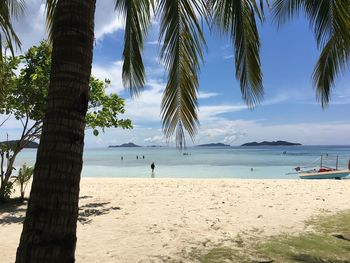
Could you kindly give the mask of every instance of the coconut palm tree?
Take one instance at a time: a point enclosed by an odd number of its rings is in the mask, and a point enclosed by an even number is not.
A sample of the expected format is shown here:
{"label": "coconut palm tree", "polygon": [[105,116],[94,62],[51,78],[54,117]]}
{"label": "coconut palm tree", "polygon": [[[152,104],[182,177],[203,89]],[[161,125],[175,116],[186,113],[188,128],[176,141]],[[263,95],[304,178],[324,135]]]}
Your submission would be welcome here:
{"label": "coconut palm tree", "polygon": [[313,72],[313,80],[316,91],[317,98],[321,103],[323,108],[329,103],[331,96],[331,91],[335,84],[337,77],[343,73],[350,65],[350,0],[335,1],[325,0],[320,0],[316,1],[310,0],[275,0],[272,7],[272,12],[276,21],[280,25],[293,18],[302,12],[306,15],[314,32],[317,44],[322,51]]}
{"label": "coconut palm tree", "polygon": [[[49,30],[53,45],[51,77],[45,118],[43,122],[42,134],[35,167],[31,193],[16,260],[17,263],[32,262],[73,262],[76,242],[76,228],[78,212],[79,184],[82,165],[85,119],[88,100],[88,82],[91,71],[94,25],[95,0],[48,0],[47,5]],[[224,33],[231,37],[236,51],[236,76],[240,80],[243,97],[250,107],[254,105],[262,98],[262,79],[259,54],[260,43],[255,18],[261,18],[260,9],[255,0],[161,0],[153,2],[152,0],[116,0],[116,11],[125,17],[126,22],[125,33],[123,76],[124,85],[130,90],[132,95],[137,95],[145,83],[145,76],[141,53],[153,10],[160,21],[160,39],[164,43],[161,48],[160,56],[168,72],[168,80],[163,97],[162,106],[163,129],[168,138],[175,133],[178,146],[183,147],[185,139],[185,131],[194,137],[198,126],[197,104],[198,76],[206,45],[200,21],[200,17],[218,27]]]}
{"label": "coconut palm tree", "polygon": [[[49,90],[47,100],[47,106],[42,128],[42,133],[36,159],[31,192],[19,246],[17,250],[16,262],[74,262],[74,255],[76,244],[76,231],[78,211],[79,188],[84,140],[85,118],[88,105],[89,91],[89,80],[91,72],[93,43],[94,37],[94,22],[95,0],[59,0],[52,17],[52,29],[51,34],[53,46],[52,53],[52,61]],[[52,2],[48,1],[48,10],[50,11]]]}

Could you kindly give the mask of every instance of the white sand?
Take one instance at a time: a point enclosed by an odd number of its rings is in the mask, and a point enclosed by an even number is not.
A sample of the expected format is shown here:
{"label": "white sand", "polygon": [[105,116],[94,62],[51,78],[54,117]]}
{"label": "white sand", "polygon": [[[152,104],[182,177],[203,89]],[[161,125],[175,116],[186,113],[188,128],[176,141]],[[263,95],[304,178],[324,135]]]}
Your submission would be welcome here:
{"label": "white sand", "polygon": [[[234,238],[240,233],[256,236],[272,235],[284,232],[299,232],[305,229],[303,221],[323,211],[331,213],[350,208],[350,180],[339,181],[335,180],[310,181],[304,180],[228,180],[158,179],[89,179],[83,178],[81,186],[81,196],[80,205],[86,213],[85,219],[90,220],[78,224],[78,241],[76,257],[78,262],[160,262],[168,256],[174,259],[180,259],[181,255],[195,248],[214,245]],[[0,260],[5,263],[14,261],[16,249],[22,227],[20,223],[4,222],[11,215],[0,211]],[[97,210],[106,214],[88,216],[88,212],[95,212]],[[24,212],[11,213],[13,218],[19,218]]]}

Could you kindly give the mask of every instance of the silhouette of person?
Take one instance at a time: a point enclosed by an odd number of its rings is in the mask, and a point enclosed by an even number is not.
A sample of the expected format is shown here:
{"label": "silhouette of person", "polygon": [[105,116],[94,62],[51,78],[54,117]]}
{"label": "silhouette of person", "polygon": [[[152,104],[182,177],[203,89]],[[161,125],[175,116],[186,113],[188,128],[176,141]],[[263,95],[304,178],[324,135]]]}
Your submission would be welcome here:
{"label": "silhouette of person", "polygon": [[136,156],[136,160],[137,159],[140,157]]}
{"label": "silhouette of person", "polygon": [[155,165],[153,161],[151,165],[152,173],[153,174],[154,173]]}
{"label": "silhouette of person", "polygon": [[121,160],[123,160],[123,156],[121,156]]}
{"label": "silhouette of person", "polygon": [[145,156],[143,156],[143,159],[145,159]]}

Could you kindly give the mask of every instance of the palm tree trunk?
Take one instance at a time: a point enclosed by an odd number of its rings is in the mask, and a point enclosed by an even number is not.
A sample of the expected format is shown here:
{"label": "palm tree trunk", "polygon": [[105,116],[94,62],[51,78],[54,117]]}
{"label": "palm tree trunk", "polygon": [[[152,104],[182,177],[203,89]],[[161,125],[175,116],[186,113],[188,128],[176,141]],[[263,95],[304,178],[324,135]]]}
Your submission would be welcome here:
{"label": "palm tree trunk", "polygon": [[24,191],[24,187],[22,183],[21,183],[20,187],[21,197],[22,201],[24,198],[24,193],[25,195]]}
{"label": "palm tree trunk", "polygon": [[93,42],[94,36],[94,24],[95,0],[59,0],[54,19],[52,35],[53,42],[52,63],[50,85],[40,144],[38,150],[30,198],[16,259],[16,263],[41,262],[75,262],[76,232],[78,210],[79,188],[84,139],[85,117],[87,109],[89,93],[89,79],[91,71]]}

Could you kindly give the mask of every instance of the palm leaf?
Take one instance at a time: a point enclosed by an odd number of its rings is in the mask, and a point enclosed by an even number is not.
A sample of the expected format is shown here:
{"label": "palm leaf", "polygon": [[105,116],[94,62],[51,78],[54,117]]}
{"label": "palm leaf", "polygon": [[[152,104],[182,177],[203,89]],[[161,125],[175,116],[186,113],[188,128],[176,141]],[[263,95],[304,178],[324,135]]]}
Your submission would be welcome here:
{"label": "palm leaf", "polygon": [[131,95],[138,95],[144,86],[145,84],[145,70],[141,54],[143,49],[144,39],[150,26],[151,8],[153,4],[153,1],[147,0],[116,0],[115,10],[122,16],[125,17],[126,23],[125,29],[123,59],[124,59],[122,77],[124,86],[130,90]]}
{"label": "palm leaf", "polygon": [[321,103],[322,107],[326,107],[330,100],[331,88],[335,86],[335,80],[339,74],[345,71],[350,64],[350,42],[346,41],[342,37],[338,35],[333,35],[325,46],[317,62],[313,75],[314,85],[316,88],[316,92],[317,98]]}
{"label": "palm leaf", "polygon": [[302,11],[305,13],[314,32],[318,46],[320,47],[324,46],[333,35],[334,33],[347,35],[349,30],[350,16],[350,1],[348,0],[337,1],[323,0],[275,0],[273,4],[272,11],[275,20],[279,26],[289,20],[298,15]]}
{"label": "palm leaf", "polygon": [[312,0],[276,0],[273,5],[273,15],[279,26],[300,13],[304,12],[309,20],[310,25],[313,29],[318,46],[322,51],[314,70],[313,75],[314,85],[316,89],[316,95],[321,104],[324,108],[329,102],[331,93],[331,89],[335,84],[335,79],[349,66],[350,38],[350,0],[339,1],[321,0],[316,1]]}
{"label": "palm leaf", "polygon": [[46,23],[48,31],[48,37],[51,42],[52,40],[53,26],[55,14],[56,7],[58,2],[58,0],[46,0]]}
{"label": "palm leaf", "polygon": [[261,21],[264,19],[263,12],[263,2],[259,7],[257,2],[253,0],[208,0],[212,14],[214,25],[218,27],[221,32],[230,36],[233,42],[235,50],[235,57],[236,77],[240,82],[240,86],[243,99],[249,107],[253,107],[261,101],[263,97],[263,93],[262,74],[260,56],[260,40],[256,23],[256,15]]}
{"label": "palm leaf", "polygon": [[9,11],[12,17],[17,18],[23,14],[25,7],[24,0],[3,0],[4,3],[7,4]]}
{"label": "palm leaf", "polygon": [[0,3],[0,49],[4,45],[11,50],[12,55],[14,55],[14,47],[21,48],[21,43],[12,25],[12,18],[17,18],[24,13],[24,0],[2,0]]}
{"label": "palm leaf", "polygon": [[160,0],[157,14],[160,16],[160,42],[164,42],[161,51],[161,58],[168,72],[168,81],[164,92],[161,106],[161,110],[163,125],[163,130],[168,141],[175,132],[176,146],[180,148],[185,147],[185,138],[184,129],[193,138],[196,133],[199,124],[197,108],[198,86],[198,73],[200,69],[200,62],[203,61],[203,54],[202,49],[206,44],[196,12],[204,18],[205,12],[202,2],[194,0]]}

